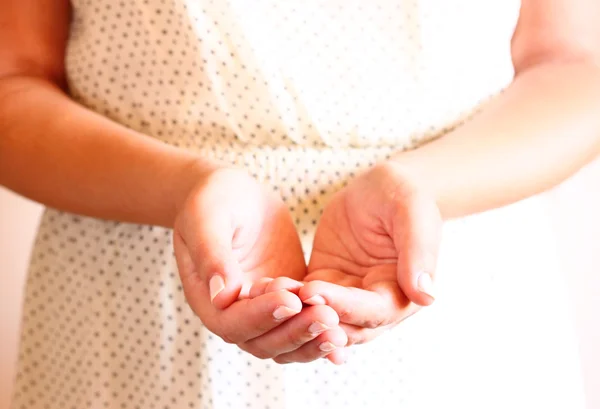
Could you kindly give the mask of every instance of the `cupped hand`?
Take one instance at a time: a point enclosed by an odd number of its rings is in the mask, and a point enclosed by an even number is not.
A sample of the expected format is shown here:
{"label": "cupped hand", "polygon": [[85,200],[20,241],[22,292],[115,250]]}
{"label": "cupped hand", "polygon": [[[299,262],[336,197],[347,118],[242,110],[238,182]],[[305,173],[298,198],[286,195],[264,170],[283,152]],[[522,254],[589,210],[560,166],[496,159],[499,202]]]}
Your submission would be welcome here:
{"label": "cupped hand", "polygon": [[243,288],[248,288],[251,283],[263,277],[286,277],[296,280],[302,280],[307,272],[299,238],[288,210],[280,198],[245,172],[237,169],[221,168],[213,172],[192,189],[176,218],[174,226],[174,247],[182,280],[189,290],[196,286],[188,296],[188,301],[195,303],[196,298],[208,299],[219,309],[229,306],[240,297]]}
{"label": "cupped hand", "polygon": [[338,313],[342,327],[348,335],[349,345],[366,342],[415,313],[420,307],[431,304],[434,300],[433,281],[442,227],[442,218],[435,202],[429,194],[422,190],[415,178],[411,177],[398,165],[392,162],[386,162],[376,166],[353,181],[335,195],[325,209],[318,226],[305,284],[299,291],[300,298],[305,304],[330,306]]}
{"label": "cupped hand", "polygon": [[[306,361],[316,359],[325,354],[318,347],[325,342],[345,345],[346,335],[339,327],[337,315],[329,306],[302,310],[302,304],[297,294],[306,273],[306,266],[298,235],[287,208],[279,198],[242,170],[223,168],[214,171],[195,186],[181,206],[174,225],[174,244],[175,254],[185,296],[191,308],[209,330],[228,342],[237,344],[241,348],[260,358],[275,358],[281,356],[280,361],[291,360]],[[248,292],[254,282],[268,283],[263,288],[257,285],[252,298]]]}

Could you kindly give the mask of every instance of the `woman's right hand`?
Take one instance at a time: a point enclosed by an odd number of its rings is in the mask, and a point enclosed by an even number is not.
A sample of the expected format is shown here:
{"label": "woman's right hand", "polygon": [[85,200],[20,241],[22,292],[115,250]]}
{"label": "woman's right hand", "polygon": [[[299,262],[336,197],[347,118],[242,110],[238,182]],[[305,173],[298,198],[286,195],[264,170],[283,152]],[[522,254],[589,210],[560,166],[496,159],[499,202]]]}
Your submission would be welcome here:
{"label": "woman's right hand", "polygon": [[185,296],[191,308],[209,330],[225,340],[260,358],[274,358],[278,362],[307,362],[328,355],[332,348],[345,346],[347,339],[345,334],[338,326],[338,315],[329,306],[318,306],[302,309],[302,303],[297,294],[306,273],[306,266],[297,232],[287,208],[282,200],[241,169],[220,168],[212,172],[195,186],[180,207],[174,225],[174,244],[175,254]]}

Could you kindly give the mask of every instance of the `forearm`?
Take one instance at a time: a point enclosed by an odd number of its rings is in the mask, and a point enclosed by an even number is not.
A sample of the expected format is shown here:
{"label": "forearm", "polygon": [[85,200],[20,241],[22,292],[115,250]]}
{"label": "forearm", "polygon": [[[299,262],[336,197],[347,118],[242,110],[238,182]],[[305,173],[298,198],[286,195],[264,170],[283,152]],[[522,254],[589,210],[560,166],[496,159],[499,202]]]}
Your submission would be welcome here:
{"label": "forearm", "polygon": [[31,78],[8,78],[0,81],[0,184],[38,202],[58,209],[94,217],[130,222],[168,226],[172,224],[178,204],[192,187],[213,165],[191,154],[132,131],[88,110],[72,101],[60,90],[51,83]]}
{"label": "forearm", "polygon": [[557,65],[537,66],[520,74],[502,95],[490,103],[474,118],[441,138],[415,151],[398,154],[393,158],[435,196],[444,218],[459,217],[506,205],[544,191],[560,183],[596,157],[600,150],[600,69],[590,64]]}

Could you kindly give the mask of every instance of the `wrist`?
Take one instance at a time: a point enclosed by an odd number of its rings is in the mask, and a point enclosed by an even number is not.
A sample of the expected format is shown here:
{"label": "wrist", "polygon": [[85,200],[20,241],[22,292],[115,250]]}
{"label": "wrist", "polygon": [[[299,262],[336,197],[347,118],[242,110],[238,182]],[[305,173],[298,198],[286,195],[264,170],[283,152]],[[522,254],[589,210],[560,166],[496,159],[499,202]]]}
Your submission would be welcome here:
{"label": "wrist", "polygon": [[392,183],[397,183],[402,185],[407,194],[426,197],[436,205],[443,217],[443,213],[440,204],[439,190],[435,185],[435,180],[418,162],[414,161],[410,158],[401,157],[397,155],[377,165],[377,167],[382,167],[391,177]]}
{"label": "wrist", "polygon": [[215,161],[209,160],[199,157],[192,157],[182,162],[177,169],[173,178],[176,188],[171,197],[171,206],[169,206],[169,213],[165,218],[168,227],[173,227],[176,218],[180,211],[184,206],[184,204],[195,189],[200,185],[204,184],[209,177],[215,172],[226,167],[226,166]]}

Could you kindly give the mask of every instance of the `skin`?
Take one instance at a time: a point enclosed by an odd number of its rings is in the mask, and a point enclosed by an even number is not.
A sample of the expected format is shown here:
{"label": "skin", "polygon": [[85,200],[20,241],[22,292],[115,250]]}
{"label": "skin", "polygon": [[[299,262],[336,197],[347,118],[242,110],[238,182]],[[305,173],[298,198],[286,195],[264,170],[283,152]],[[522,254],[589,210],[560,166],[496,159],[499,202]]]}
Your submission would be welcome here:
{"label": "skin", "polygon": [[[257,213],[264,215],[259,224],[243,213],[234,197],[228,197],[227,206],[216,206],[216,198],[227,194],[218,180],[247,182],[247,176],[129,130],[71,101],[65,91],[64,56],[70,12],[68,0],[0,0],[0,183],[24,196],[58,209],[99,218],[172,227],[180,273],[190,305],[216,334],[261,358],[273,358],[278,362],[306,362],[326,355],[317,347],[326,341],[339,347],[327,356],[337,364],[343,361],[343,345],[369,340],[434,300],[429,287],[425,293],[419,286],[421,274],[435,275],[435,261],[439,242],[438,231],[443,220],[492,209],[534,195],[560,183],[598,155],[600,148],[600,31],[600,4],[593,0],[524,0],[511,48],[516,75],[510,87],[470,122],[416,151],[397,154],[389,163],[376,166],[339,192],[324,212],[315,240],[315,251],[307,271],[295,260],[288,269],[279,267],[299,258],[297,242],[280,202],[257,187],[248,189]],[[363,219],[353,208],[357,191],[374,179],[381,188],[369,188],[369,207]],[[283,230],[290,246],[280,252],[270,235]],[[209,219],[213,213],[220,222],[234,226],[223,230],[216,223],[200,229],[195,221]],[[297,313],[278,321],[272,313],[281,306]],[[311,324],[320,322],[329,329],[317,335],[307,333]],[[348,243],[339,239],[332,225],[351,232]],[[316,304],[300,312],[301,300]],[[308,282],[304,285],[281,278],[287,276]],[[242,288],[259,279],[247,295]],[[224,282],[209,286],[215,275]],[[363,252],[347,251],[363,246]]]}
{"label": "skin", "polygon": [[377,166],[338,193],[326,207],[317,232],[307,280],[312,281],[301,289],[300,296],[306,302],[318,294],[339,313],[342,326],[348,334],[350,344],[366,342],[416,312],[420,306],[429,305],[433,300],[431,288],[421,292],[418,281],[423,273],[434,276],[441,229],[443,221],[501,207],[544,191],[560,183],[599,155],[600,145],[600,3],[592,1],[530,0],[522,3],[521,16],[512,41],[512,53],[516,78],[503,94],[488,104],[473,119],[441,138],[415,151],[399,153],[387,164]]}
{"label": "skin", "polygon": [[[322,351],[319,347],[332,345],[342,347],[347,344],[346,334],[339,326],[338,316],[332,308],[324,305],[304,309],[297,294],[302,284],[298,281],[306,276],[306,267],[298,235],[287,208],[279,198],[244,172],[232,169],[221,169],[214,172],[190,194],[174,223],[174,247],[183,288],[190,306],[208,328],[225,340],[260,358],[274,358],[283,354],[291,355],[291,361],[305,362],[326,356],[328,351]],[[257,282],[250,292],[242,290]],[[237,186],[233,190],[222,186]],[[313,331],[315,323],[319,331]]]}

